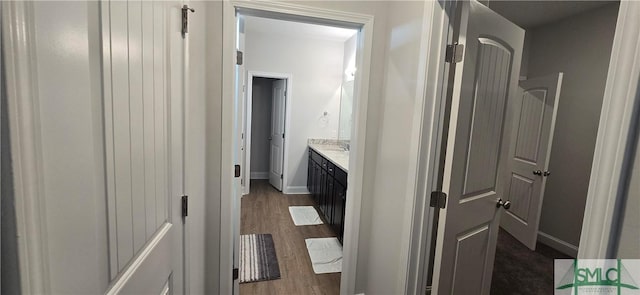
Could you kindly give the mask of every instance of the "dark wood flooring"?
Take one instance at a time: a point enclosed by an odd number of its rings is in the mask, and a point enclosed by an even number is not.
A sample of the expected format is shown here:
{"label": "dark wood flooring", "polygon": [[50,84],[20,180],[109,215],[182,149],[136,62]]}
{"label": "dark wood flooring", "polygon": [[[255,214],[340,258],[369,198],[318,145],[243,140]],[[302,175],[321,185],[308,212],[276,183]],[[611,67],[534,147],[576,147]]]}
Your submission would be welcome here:
{"label": "dark wood flooring", "polygon": [[291,218],[288,207],[293,206],[314,205],[310,195],[284,195],[271,186],[266,180],[252,180],[250,194],[242,197],[241,206],[241,234],[272,234],[281,273],[281,279],[251,283],[240,284],[240,295],[262,294],[339,294],[340,286],[340,273],[324,274],[317,275],[313,271],[305,242],[305,238],[319,238],[336,236],[327,224],[308,226],[295,226]]}
{"label": "dark wood flooring", "polygon": [[498,239],[491,289],[491,295],[543,295],[554,294],[553,282],[554,266],[554,259],[569,259],[570,257],[547,246],[538,242],[536,246],[536,251],[532,251],[504,230],[500,229]]}

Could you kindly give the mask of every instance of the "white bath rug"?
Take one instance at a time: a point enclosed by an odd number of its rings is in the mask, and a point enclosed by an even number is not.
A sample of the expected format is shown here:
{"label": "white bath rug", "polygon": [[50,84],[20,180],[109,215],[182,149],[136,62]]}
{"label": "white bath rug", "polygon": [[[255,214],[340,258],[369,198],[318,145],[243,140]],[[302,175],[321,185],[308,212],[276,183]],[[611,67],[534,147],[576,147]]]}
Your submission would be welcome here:
{"label": "white bath rug", "polygon": [[342,266],[342,246],[336,237],[332,238],[317,238],[305,239],[306,244],[312,264],[313,269],[315,274],[332,273],[336,273],[341,272]]}
{"label": "white bath rug", "polygon": [[289,206],[289,210],[294,223],[296,226],[313,225],[318,225],[323,223],[315,208],[312,206]]}

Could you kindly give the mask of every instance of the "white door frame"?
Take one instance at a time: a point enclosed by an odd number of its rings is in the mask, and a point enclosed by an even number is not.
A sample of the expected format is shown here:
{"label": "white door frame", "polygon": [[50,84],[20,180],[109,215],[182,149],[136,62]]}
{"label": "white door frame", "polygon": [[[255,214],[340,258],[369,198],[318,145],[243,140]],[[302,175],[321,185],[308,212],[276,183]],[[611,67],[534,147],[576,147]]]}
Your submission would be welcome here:
{"label": "white door frame", "polygon": [[[630,172],[630,157],[635,143],[631,141],[629,135],[638,116],[640,106],[637,98],[640,94],[639,84],[640,78],[640,29],[640,2],[621,0],[605,90],[587,199],[578,254],[578,258],[606,258],[615,257],[615,249],[617,237],[616,224],[620,216],[620,203],[625,197],[623,188]],[[438,171],[439,137],[442,131],[443,107],[446,96],[448,67],[444,65],[445,46],[451,42],[450,32],[456,18],[449,16],[450,6],[436,5],[435,1],[425,7],[425,15],[431,16],[425,34],[429,44],[420,57],[427,57],[425,81],[425,102],[422,106],[423,117],[417,126],[423,135],[417,142],[418,155],[424,155],[417,158],[413,215],[411,219],[411,232],[407,267],[408,271],[405,287],[406,294],[423,294],[426,285],[428,261],[431,248],[429,242],[433,233],[431,229],[433,208],[429,207],[429,194],[437,185]]]}
{"label": "white door frame", "polygon": [[46,221],[44,186],[40,136],[37,82],[37,74],[34,63],[36,48],[33,41],[35,33],[32,2],[0,2],[2,6],[2,41],[4,46],[7,95],[9,122],[14,183],[14,193],[17,236],[21,237],[17,241],[21,291],[25,294],[51,294]]}
{"label": "white door frame", "polygon": [[289,149],[289,134],[288,130],[290,130],[290,98],[292,94],[292,82],[293,76],[290,74],[266,72],[254,71],[248,71],[247,86],[247,91],[245,97],[246,130],[245,143],[245,163],[244,183],[245,185],[243,194],[250,194],[250,173],[251,146],[252,132],[251,128],[252,118],[252,94],[253,88],[252,86],[254,77],[257,78],[265,78],[282,79],[286,81],[285,110],[285,133],[284,144],[283,167],[283,183],[282,192],[287,195],[289,192],[287,184],[288,182],[288,158],[286,154]]}
{"label": "white door frame", "polygon": [[631,172],[632,158],[634,142],[629,137],[638,119],[640,104],[639,100],[640,62],[640,2],[623,0],[620,5],[602,106],[592,168],[578,253],[578,258],[606,258],[615,257],[618,236],[617,223],[623,209],[619,207],[625,197],[623,188]]}
{"label": "white door frame", "polygon": [[356,265],[358,242],[364,168],[364,159],[367,111],[374,17],[370,15],[331,10],[294,4],[264,1],[223,1],[223,44],[222,139],[222,154],[221,169],[222,173],[221,192],[221,241],[220,270],[221,294],[232,294],[234,284],[231,276],[233,265],[233,219],[233,164],[233,113],[235,49],[235,16],[237,9],[244,12],[263,13],[273,16],[304,18],[328,24],[345,26],[360,29],[357,50],[357,67],[360,73],[356,75],[354,95],[355,99],[353,135],[351,142],[352,152],[350,159],[350,171],[348,178],[347,202],[343,262],[343,269],[341,279],[341,294],[351,294],[355,293]]}

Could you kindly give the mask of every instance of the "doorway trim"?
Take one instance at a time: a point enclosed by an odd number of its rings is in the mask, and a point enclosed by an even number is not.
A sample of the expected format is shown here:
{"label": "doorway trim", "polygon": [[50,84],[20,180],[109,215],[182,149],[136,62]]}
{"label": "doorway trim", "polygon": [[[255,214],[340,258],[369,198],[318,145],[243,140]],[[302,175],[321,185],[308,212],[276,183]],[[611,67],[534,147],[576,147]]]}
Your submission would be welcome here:
{"label": "doorway trim", "polygon": [[634,137],[635,128],[638,121],[640,104],[638,100],[640,96],[640,20],[640,2],[622,0],[620,4],[604,94],[593,161],[578,253],[578,258],[613,258],[616,254],[619,234],[617,230],[627,192],[626,186],[631,170],[633,152],[635,144]]}
{"label": "doorway trim", "polygon": [[234,181],[233,174],[233,137],[234,103],[235,27],[235,17],[238,10],[246,14],[293,20],[304,20],[316,23],[359,29],[356,64],[360,74],[356,75],[354,92],[355,100],[351,145],[353,153],[349,163],[350,169],[348,176],[347,204],[345,224],[345,239],[343,247],[343,269],[341,277],[341,294],[355,294],[356,269],[364,168],[365,144],[370,69],[373,35],[374,17],[369,15],[326,9],[295,4],[265,1],[231,1],[223,1],[223,50],[222,89],[222,141],[221,180],[220,259],[220,294],[232,294],[236,289],[237,283],[232,278],[234,248],[234,222],[239,222],[239,217],[233,216],[238,196],[233,194]]}
{"label": "doorway trim", "polygon": [[48,231],[45,212],[45,196],[41,135],[37,81],[38,75],[35,66],[35,31],[34,8],[32,2],[0,2],[2,18],[2,23],[0,35],[3,43],[0,54],[4,54],[5,77],[11,154],[13,173],[15,221],[17,237],[18,261],[21,291],[26,294],[38,293],[45,294],[51,293],[48,244]]}
{"label": "doorway trim", "polygon": [[252,137],[251,122],[252,124],[253,82],[253,78],[264,78],[281,79],[286,81],[285,110],[285,132],[283,158],[283,182],[282,191],[285,195],[290,193],[287,185],[288,181],[288,158],[285,154],[289,151],[290,125],[290,114],[291,116],[290,98],[293,92],[292,87],[293,75],[286,73],[279,73],[255,71],[248,71],[247,86],[247,91],[245,97],[245,108],[246,120],[245,124],[246,128],[245,151],[245,157],[244,190],[243,194],[249,194],[250,190],[251,168],[251,149]]}
{"label": "doorway trim", "polygon": [[[627,181],[630,173],[630,157],[633,153],[634,143],[633,131],[640,115],[640,102],[636,101],[640,94],[640,48],[640,2],[622,0],[620,4],[615,34],[607,78],[593,162],[578,254],[578,258],[614,258],[617,245],[620,210],[625,198]],[[425,30],[433,44],[430,49],[422,51],[421,58],[428,57],[426,80],[426,101],[431,103],[424,105],[424,116],[419,128],[424,129],[422,137],[417,144],[419,158],[415,182],[414,209],[412,218],[407,283],[405,287],[406,294],[423,294],[426,285],[429,254],[431,247],[428,242],[434,233],[432,230],[433,216],[426,213],[434,211],[429,206],[428,195],[433,189],[439,173],[437,163],[432,157],[438,154],[440,149],[437,136],[447,129],[442,123],[446,98],[447,79],[440,81],[440,77],[446,78],[449,71],[448,66],[443,67],[444,49],[451,41],[449,33],[455,24],[455,18],[448,15],[449,6],[434,5],[432,1],[431,8],[424,14],[432,17],[427,23],[431,29]]]}

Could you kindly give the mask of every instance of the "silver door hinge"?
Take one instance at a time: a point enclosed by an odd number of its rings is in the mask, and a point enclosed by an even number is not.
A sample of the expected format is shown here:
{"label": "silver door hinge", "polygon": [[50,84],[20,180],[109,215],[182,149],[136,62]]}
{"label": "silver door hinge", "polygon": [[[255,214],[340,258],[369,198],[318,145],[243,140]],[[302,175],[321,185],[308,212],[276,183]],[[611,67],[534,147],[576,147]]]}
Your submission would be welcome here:
{"label": "silver door hinge", "polygon": [[185,37],[188,32],[188,13],[189,11],[193,13],[196,11],[194,9],[187,6],[188,5],[183,5],[182,9],[182,37],[185,38]]}
{"label": "silver door hinge", "polygon": [[446,207],[447,195],[447,194],[441,191],[432,191],[431,194],[430,203],[430,207],[438,208],[443,209]]}
{"label": "silver door hinge", "polygon": [[448,63],[458,63],[462,61],[463,60],[464,52],[464,45],[462,44],[458,44],[457,42],[451,45],[447,45],[446,49],[445,60]]}
{"label": "silver door hinge", "polygon": [[237,51],[236,60],[236,64],[238,65],[242,65],[243,63],[243,52],[241,51]]}
{"label": "silver door hinge", "polygon": [[188,216],[188,197],[189,196],[185,195],[181,197],[182,217],[184,218]]}

